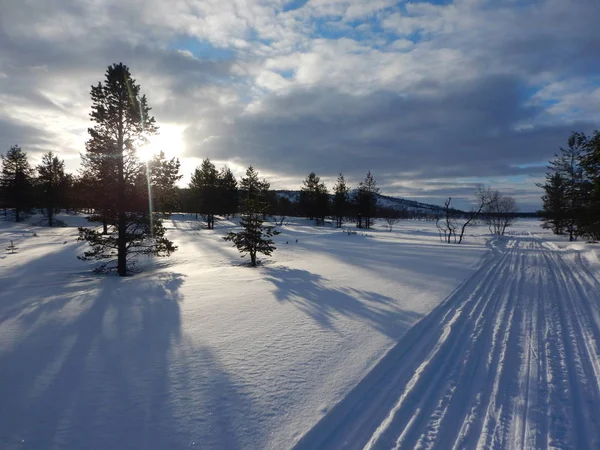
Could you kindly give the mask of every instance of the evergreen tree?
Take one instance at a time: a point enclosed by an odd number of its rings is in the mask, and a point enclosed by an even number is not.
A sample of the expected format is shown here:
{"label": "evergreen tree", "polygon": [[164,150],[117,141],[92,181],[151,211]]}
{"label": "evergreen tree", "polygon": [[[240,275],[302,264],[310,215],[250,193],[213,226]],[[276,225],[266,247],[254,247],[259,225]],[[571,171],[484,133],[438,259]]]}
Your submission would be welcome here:
{"label": "evergreen tree", "polygon": [[262,189],[261,183],[259,179],[258,172],[250,165],[246,172],[246,176],[241,179],[240,184],[240,188],[242,195],[242,206],[244,211],[249,207],[251,202],[260,200]]}
{"label": "evergreen tree", "polygon": [[244,191],[244,210],[240,222],[242,229],[240,232],[230,232],[222,239],[232,242],[235,247],[242,253],[242,258],[246,254],[250,254],[250,265],[253,267],[257,265],[257,254],[263,254],[269,257],[275,249],[274,242],[270,238],[275,235],[279,234],[273,226],[268,226],[264,225],[264,212],[266,207],[265,200],[265,194],[268,190],[270,185],[266,180],[259,181],[258,174],[251,165],[246,172],[246,177],[242,178],[241,183],[242,190]]}
{"label": "evergreen tree", "polygon": [[329,206],[329,199],[327,189],[325,185],[315,173],[311,172],[303,182],[303,185],[300,192],[300,204],[305,216],[311,220],[315,219],[317,225],[324,223],[324,217],[328,214]]}
{"label": "evergreen tree", "polygon": [[48,225],[51,228],[54,224],[54,213],[56,209],[65,204],[69,184],[69,180],[64,170],[64,162],[51,152],[49,152],[43,156],[41,164],[37,166],[38,176],[37,180],[41,195],[40,202],[47,211]]}
{"label": "evergreen tree", "polygon": [[207,229],[214,229],[214,217],[217,212],[219,203],[218,193],[219,187],[219,174],[214,164],[207,158],[202,161],[201,166],[196,168],[191,178],[189,187],[190,187],[196,207],[196,211],[205,216],[207,221]]}
{"label": "evergreen tree", "polygon": [[542,197],[543,209],[540,213],[543,218],[543,227],[551,229],[554,234],[563,234],[565,229],[565,212],[567,208],[567,203],[565,195],[565,184],[561,174],[556,172],[546,174],[546,183],[543,185],[538,185],[545,191]]}
{"label": "evergreen tree", "polygon": [[369,171],[364,181],[360,182],[357,190],[355,199],[357,210],[357,227],[368,229],[374,224],[373,219],[376,212],[377,202],[377,195],[379,191],[377,184],[370,171]]}
{"label": "evergreen tree", "polygon": [[583,133],[574,132],[568,139],[568,145],[566,149],[561,147],[560,151],[550,163],[548,167],[549,171],[546,176],[546,184],[541,186],[545,192],[543,199],[544,209],[542,213],[545,218],[546,225],[554,230],[567,233],[571,241],[583,234],[582,223],[588,201],[590,185],[586,178],[582,161],[585,156],[587,139]]}
{"label": "evergreen tree", "polygon": [[[128,261],[138,254],[168,256],[177,248],[164,235],[165,231],[160,216],[151,212],[148,206],[148,185],[145,168],[136,156],[136,149],[147,142],[147,138],[157,132],[154,118],[149,115],[150,109],[145,96],[140,96],[140,88],[131,77],[128,67],[120,63],[108,67],[104,83],[100,82],[91,89],[92,106],[91,119],[96,124],[87,130],[90,136],[86,146],[86,153],[83,158],[84,174],[98,181],[98,190],[101,195],[95,202],[94,208],[102,209],[105,222],[111,227],[106,236],[94,229],[79,228],[80,240],[85,240],[91,245],[91,249],[79,258],[105,261],[104,268],[116,258],[118,275],[125,277],[128,273]],[[106,210],[110,212],[109,218],[105,214]]]}
{"label": "evergreen tree", "polygon": [[334,187],[334,196],[333,203],[332,207],[333,213],[336,219],[336,224],[337,228],[341,228],[345,216],[347,216],[349,207],[348,201],[349,195],[349,189],[346,184],[345,180],[341,172]]}
{"label": "evergreen tree", "polygon": [[269,210],[271,203],[270,183],[266,179],[260,180],[257,171],[250,165],[246,172],[246,176],[241,179],[240,188],[242,199],[242,210],[245,211],[249,208],[259,208],[264,220]]}
{"label": "evergreen tree", "polygon": [[278,199],[276,193],[270,189],[270,184],[264,177],[260,184],[260,193],[261,199],[263,203],[263,220],[266,220],[267,215],[273,215],[273,213],[277,207],[278,203]]}
{"label": "evergreen tree", "polygon": [[320,181],[320,177],[315,174],[315,172],[311,172],[303,181],[303,186],[301,187],[299,201],[304,215],[311,220],[315,219],[316,211],[316,195]]}
{"label": "evergreen tree", "polygon": [[228,167],[225,166],[221,168],[218,177],[219,199],[219,212],[225,215],[230,216],[228,215],[234,216],[238,208],[238,184],[232,172]]}
{"label": "evergreen tree", "polygon": [[10,244],[6,249],[6,250],[9,254],[13,254],[17,253],[18,248],[14,243],[12,239],[10,242]]}
{"label": "evergreen tree", "polygon": [[170,213],[179,207],[177,195],[176,184],[184,175],[179,174],[180,166],[180,162],[178,158],[166,159],[163,150],[159,154],[155,155],[152,160],[148,162],[148,172],[150,176],[150,182],[152,189],[152,193],[153,211],[166,213]]}
{"label": "evergreen tree", "polygon": [[[116,141],[112,127],[98,125],[93,128],[88,128],[88,133],[90,137],[86,142],[86,152],[81,155],[82,162],[81,177],[83,184],[81,194],[85,199],[85,203],[92,207],[93,213],[87,218],[91,222],[102,222],[104,235],[108,234],[109,223],[115,219],[117,207],[117,189],[115,189],[118,179],[116,160]],[[92,87],[92,100],[94,104],[90,120],[97,120],[96,115],[104,110],[100,108],[100,103],[105,102],[102,98],[102,87],[100,83],[97,87]]]}
{"label": "evergreen tree", "polygon": [[330,203],[329,194],[327,189],[324,183],[319,183],[316,195],[315,209],[316,221],[316,225],[324,225],[325,221],[325,217],[329,214],[330,208]]}
{"label": "evergreen tree", "polygon": [[586,138],[584,134],[575,132],[568,138],[568,146],[566,149],[561,147],[560,152],[550,164],[551,170],[562,175],[564,182],[564,193],[566,202],[564,210],[565,230],[568,234],[571,242],[579,235],[578,225],[581,221],[585,199],[587,195],[583,169],[581,165],[581,161],[585,148]]}
{"label": "evergreen tree", "polygon": [[31,201],[32,181],[33,171],[30,166],[25,152],[18,145],[14,145],[8,150],[6,155],[0,155],[2,166],[2,170],[0,176],[0,185],[4,199],[4,207],[12,207],[15,211],[15,218],[16,222],[22,221],[22,213],[28,209]]}
{"label": "evergreen tree", "polygon": [[196,212],[196,206],[194,202],[194,198],[191,189],[188,187],[184,188],[176,188],[177,203],[180,205],[182,211],[185,212],[192,213]]}
{"label": "evergreen tree", "polygon": [[600,240],[600,131],[595,130],[592,136],[585,141],[585,154],[581,159],[581,163],[588,183],[586,204],[585,203],[581,220],[582,233],[596,241]]}
{"label": "evergreen tree", "polygon": [[[77,209],[80,209],[84,211],[88,214],[92,214],[96,205],[96,201],[89,193],[94,191],[96,184],[96,180],[92,179],[88,174],[81,174],[81,175],[74,177],[72,181],[71,198],[72,205]],[[108,230],[106,227],[104,234],[108,234]],[[109,226],[107,222],[105,226]]]}

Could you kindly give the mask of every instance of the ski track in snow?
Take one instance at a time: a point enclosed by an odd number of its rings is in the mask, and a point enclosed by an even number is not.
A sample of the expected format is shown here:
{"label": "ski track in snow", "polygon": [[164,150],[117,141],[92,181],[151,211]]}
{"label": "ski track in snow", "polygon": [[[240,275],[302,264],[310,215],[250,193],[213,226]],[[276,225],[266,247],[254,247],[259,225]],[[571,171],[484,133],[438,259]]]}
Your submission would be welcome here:
{"label": "ski track in snow", "polygon": [[357,449],[445,449],[449,448],[508,449],[542,448],[599,449],[600,443],[600,282],[587,266],[579,252],[546,245],[533,234],[507,236],[505,249],[488,260],[433,312],[412,328],[364,379],[310,431],[296,445],[296,450],[340,448]]}

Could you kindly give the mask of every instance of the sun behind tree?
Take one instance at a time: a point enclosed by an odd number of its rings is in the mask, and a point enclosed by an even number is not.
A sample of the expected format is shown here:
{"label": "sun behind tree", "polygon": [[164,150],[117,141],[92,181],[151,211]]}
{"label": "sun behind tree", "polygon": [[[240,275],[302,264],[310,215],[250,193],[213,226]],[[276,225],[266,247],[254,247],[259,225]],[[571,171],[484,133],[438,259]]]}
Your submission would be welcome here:
{"label": "sun behind tree", "polygon": [[118,275],[127,276],[128,266],[132,256],[140,254],[159,256],[169,256],[177,247],[163,236],[165,232],[160,216],[149,211],[147,173],[145,168],[136,154],[136,149],[148,141],[158,130],[145,96],[140,96],[140,87],[132,78],[128,67],[120,63],[108,67],[104,83],[99,83],[91,88],[92,106],[91,120],[95,122],[94,127],[88,129],[90,137],[86,144],[86,152],[83,156],[83,173],[94,179],[97,185],[96,195],[91,199],[94,209],[99,212],[93,220],[101,219],[106,225],[107,235],[95,229],[81,227],[79,239],[87,241],[92,247],[79,258],[104,261],[103,268],[116,259]]}

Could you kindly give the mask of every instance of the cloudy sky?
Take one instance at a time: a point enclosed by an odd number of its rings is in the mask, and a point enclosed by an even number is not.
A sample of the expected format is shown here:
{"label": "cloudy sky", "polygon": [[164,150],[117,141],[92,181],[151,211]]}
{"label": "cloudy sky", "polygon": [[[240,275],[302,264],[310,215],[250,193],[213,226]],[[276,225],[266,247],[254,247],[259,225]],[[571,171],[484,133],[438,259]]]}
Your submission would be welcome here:
{"label": "cloudy sky", "polygon": [[544,176],[544,164],[575,129],[587,132],[600,127],[600,0],[473,0],[401,2],[381,0],[0,0],[0,152],[18,142],[35,162],[49,149],[61,154],[72,171],[77,169],[89,126],[90,86],[103,79],[108,64],[125,62],[148,98],[162,133],[153,145],[181,158],[186,175],[207,156],[219,164],[228,163],[238,175],[251,163],[278,188],[296,188],[311,170],[331,184],[340,171],[354,184],[370,169],[385,194],[438,203],[446,196],[468,199],[475,183],[485,182],[517,198],[523,211],[539,207],[539,191],[534,184]]}

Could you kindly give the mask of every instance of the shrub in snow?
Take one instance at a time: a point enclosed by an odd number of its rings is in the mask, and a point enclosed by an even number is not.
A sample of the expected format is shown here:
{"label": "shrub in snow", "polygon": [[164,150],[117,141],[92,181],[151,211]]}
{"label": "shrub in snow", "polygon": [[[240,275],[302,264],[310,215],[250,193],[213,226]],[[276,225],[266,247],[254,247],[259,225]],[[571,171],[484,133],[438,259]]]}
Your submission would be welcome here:
{"label": "shrub in snow", "polygon": [[12,240],[9,242],[11,242],[9,246],[6,249],[10,254],[14,254],[18,248],[18,247],[15,246]]}

